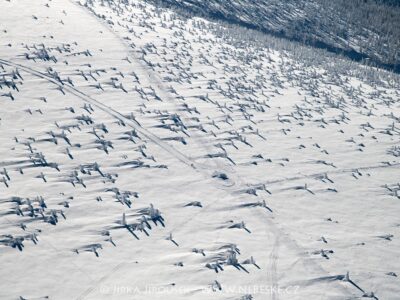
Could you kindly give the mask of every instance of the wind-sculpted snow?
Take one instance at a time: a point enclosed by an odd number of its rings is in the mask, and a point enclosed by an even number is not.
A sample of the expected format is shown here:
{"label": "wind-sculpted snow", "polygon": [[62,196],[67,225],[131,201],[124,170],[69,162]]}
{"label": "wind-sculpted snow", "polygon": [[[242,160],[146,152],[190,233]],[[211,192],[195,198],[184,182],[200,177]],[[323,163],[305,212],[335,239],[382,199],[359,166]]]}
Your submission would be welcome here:
{"label": "wind-sculpted snow", "polygon": [[329,56],[310,62],[311,48],[302,54],[296,48],[274,49],[275,38],[257,35],[246,41],[247,30],[235,30],[198,18],[182,18],[171,10],[158,8],[144,1],[56,1],[38,0],[28,4],[19,0],[2,1],[0,12],[0,299],[348,299],[364,297],[375,299],[395,299],[399,292],[399,198],[400,79],[395,74],[355,64],[339,57]]}

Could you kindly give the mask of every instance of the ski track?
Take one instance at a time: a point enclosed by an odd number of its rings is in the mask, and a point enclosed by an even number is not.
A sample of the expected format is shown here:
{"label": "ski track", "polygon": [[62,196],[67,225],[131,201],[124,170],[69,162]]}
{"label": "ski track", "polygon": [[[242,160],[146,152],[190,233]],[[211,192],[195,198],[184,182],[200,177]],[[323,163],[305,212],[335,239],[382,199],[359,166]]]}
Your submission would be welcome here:
{"label": "ski track", "polygon": [[[270,261],[267,272],[268,272],[268,275],[271,287],[278,287],[279,285],[277,275],[278,277],[277,262],[278,264],[279,252],[279,246],[280,240],[279,242],[279,237],[277,236],[274,243],[271,253],[269,257]],[[272,300],[279,300],[279,293],[272,292]]]}
{"label": "ski track", "polygon": [[76,298],[76,300],[82,300],[84,299],[92,293],[100,284],[104,282],[115,273],[120,270],[120,268],[127,262],[121,262],[112,269],[112,270],[102,277],[94,284],[83,292],[81,295]]}

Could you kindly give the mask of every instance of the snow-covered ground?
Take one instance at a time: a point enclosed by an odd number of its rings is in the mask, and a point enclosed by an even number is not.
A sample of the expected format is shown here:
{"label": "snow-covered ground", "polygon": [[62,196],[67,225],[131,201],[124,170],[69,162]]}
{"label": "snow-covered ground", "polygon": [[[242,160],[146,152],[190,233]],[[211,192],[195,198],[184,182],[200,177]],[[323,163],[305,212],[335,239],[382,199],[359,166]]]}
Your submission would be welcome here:
{"label": "snow-covered ground", "polygon": [[0,299],[356,299],[360,298],[397,299],[400,292],[399,234],[400,230],[400,97],[398,76],[356,66],[353,77],[348,70],[334,73],[332,65],[355,66],[338,58],[326,58],[326,68],[302,61],[289,51],[275,50],[264,41],[258,44],[242,42],[241,37],[252,32],[228,29],[198,18],[186,19],[140,0],[120,1],[88,1],[86,6],[68,0],[0,1]]}

